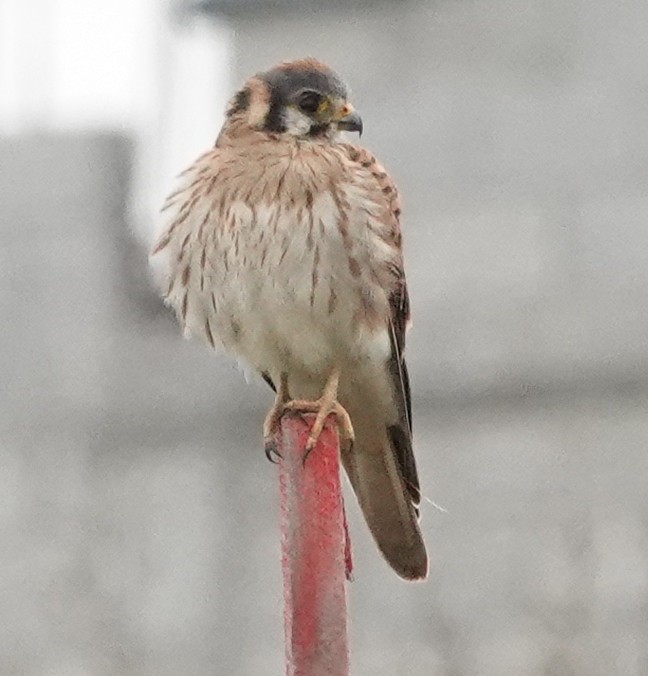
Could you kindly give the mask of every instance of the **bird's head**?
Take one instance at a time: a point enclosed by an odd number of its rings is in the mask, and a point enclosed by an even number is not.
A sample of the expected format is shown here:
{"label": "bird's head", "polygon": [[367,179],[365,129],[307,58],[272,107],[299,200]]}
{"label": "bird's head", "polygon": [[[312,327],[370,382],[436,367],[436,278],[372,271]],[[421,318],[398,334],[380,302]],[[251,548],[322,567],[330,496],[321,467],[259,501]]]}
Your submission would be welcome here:
{"label": "bird's head", "polygon": [[339,76],[323,63],[311,58],[286,62],[250,78],[230,102],[227,112],[228,118],[242,118],[253,128],[270,133],[305,138],[334,138],[338,131],[357,131],[362,134],[362,120],[349,102],[347,88]]}

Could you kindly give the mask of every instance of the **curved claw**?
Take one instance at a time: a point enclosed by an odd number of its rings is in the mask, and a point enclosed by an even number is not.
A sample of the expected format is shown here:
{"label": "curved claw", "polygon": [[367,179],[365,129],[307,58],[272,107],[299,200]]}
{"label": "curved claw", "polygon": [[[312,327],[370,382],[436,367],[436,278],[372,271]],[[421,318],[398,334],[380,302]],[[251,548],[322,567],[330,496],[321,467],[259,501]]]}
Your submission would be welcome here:
{"label": "curved claw", "polygon": [[341,452],[344,456],[352,453],[354,446],[355,439],[352,437],[348,438],[342,439],[341,446]]}
{"label": "curved claw", "polygon": [[263,427],[264,449],[265,455],[268,460],[276,465],[282,457],[278,450],[275,436],[279,431],[285,403],[288,399],[289,395],[288,391],[287,374],[281,373],[275,399],[272,407],[265,418]]}
{"label": "curved claw", "polygon": [[302,468],[305,467],[306,462],[312,451],[314,447],[309,447],[307,446],[304,451],[302,459]]}
{"label": "curved claw", "polygon": [[323,398],[314,401],[296,400],[290,401],[285,404],[285,409],[301,413],[315,413],[316,417],[305,445],[302,464],[304,464],[317,443],[328,415],[334,414],[342,447],[342,452],[349,453],[353,447],[354,435],[352,424],[347,412],[337,401],[328,402]]}
{"label": "curved claw", "polygon": [[277,445],[274,439],[270,439],[265,441],[264,446],[264,452],[266,457],[268,461],[274,464],[279,464],[279,460],[283,459],[281,454],[278,450]]}

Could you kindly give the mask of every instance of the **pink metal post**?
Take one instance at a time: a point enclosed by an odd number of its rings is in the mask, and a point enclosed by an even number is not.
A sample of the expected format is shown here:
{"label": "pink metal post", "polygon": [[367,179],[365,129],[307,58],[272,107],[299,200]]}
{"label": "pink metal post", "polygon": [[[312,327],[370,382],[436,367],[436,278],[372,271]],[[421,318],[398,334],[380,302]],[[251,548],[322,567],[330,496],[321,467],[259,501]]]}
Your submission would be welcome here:
{"label": "pink metal post", "polygon": [[351,576],[351,556],[340,484],[339,453],[337,430],[328,421],[317,444],[304,463],[304,447],[312,422],[312,415],[301,416],[287,414],[283,417],[278,445],[280,455],[280,472],[282,559],[285,612],[286,676],[349,676],[347,632],[346,579]]}

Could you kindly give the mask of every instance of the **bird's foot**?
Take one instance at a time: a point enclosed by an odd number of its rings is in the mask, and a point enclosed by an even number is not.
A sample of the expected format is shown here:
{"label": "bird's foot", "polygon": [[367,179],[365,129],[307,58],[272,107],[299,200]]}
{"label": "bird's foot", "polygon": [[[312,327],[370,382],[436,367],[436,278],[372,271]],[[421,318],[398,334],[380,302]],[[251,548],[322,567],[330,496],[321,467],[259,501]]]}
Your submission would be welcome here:
{"label": "bird's foot", "polygon": [[273,406],[266,416],[263,427],[264,451],[267,459],[271,462],[276,464],[281,455],[278,449],[276,440],[280,429],[281,419],[286,408],[286,403],[289,398],[286,376],[282,374],[280,382]]}
{"label": "bird's foot", "polygon": [[327,397],[326,393],[315,401],[303,400],[291,400],[284,405],[286,410],[298,413],[315,413],[316,416],[304,448],[304,455],[303,462],[305,462],[308,456],[315,446],[318,440],[328,416],[333,414],[335,418],[343,452],[351,452],[354,440],[354,432],[350,417],[347,412],[338,401]]}

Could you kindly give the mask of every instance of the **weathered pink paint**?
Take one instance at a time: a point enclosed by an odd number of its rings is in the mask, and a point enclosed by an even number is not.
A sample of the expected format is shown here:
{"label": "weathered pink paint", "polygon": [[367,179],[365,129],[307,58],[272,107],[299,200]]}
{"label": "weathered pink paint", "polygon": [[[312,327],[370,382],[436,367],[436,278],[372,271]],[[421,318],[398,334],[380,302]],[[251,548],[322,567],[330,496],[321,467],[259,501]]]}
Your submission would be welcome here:
{"label": "weathered pink paint", "polygon": [[346,580],[351,576],[351,554],[340,482],[338,437],[333,419],[329,418],[315,447],[304,462],[304,447],[313,417],[288,414],[283,417],[278,448],[282,457],[279,462],[280,474],[282,557],[285,611],[286,676],[349,676],[349,662],[347,626]]}

